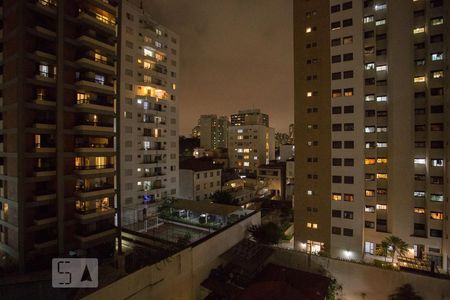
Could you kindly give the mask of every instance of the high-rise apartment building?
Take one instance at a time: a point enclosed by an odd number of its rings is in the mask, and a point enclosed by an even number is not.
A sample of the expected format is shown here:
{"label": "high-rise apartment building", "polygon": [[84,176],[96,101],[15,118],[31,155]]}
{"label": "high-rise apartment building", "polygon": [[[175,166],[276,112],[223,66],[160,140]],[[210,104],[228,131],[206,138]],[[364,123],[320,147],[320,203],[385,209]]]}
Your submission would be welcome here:
{"label": "high-rise apartment building", "polygon": [[445,74],[449,67],[448,46],[449,37],[450,2],[441,0],[426,0],[306,1],[294,1],[295,96],[296,174],[295,233],[296,247],[311,252],[324,251],[338,257],[355,259],[375,255],[375,250],[384,238],[390,235],[398,236],[409,244],[411,257],[433,261],[443,270],[449,270],[448,212],[448,160],[450,148],[448,144],[450,130],[448,102],[449,77]]}
{"label": "high-rise apartment building", "polygon": [[116,27],[117,1],[7,0],[2,2],[2,80],[0,154],[0,253],[8,255],[17,261],[22,271],[33,270],[48,264],[51,257],[72,255],[98,257],[112,256],[118,232],[114,222],[116,214],[115,121],[116,87]]}
{"label": "high-rise apartment building", "polygon": [[252,125],[256,124],[260,125],[269,126],[269,116],[266,114],[260,113],[262,112],[258,109],[251,109],[247,110],[241,110],[236,114],[232,114],[231,117],[231,126],[237,126]]}
{"label": "high-rise apartment building", "polygon": [[198,124],[200,132],[200,145],[202,148],[214,150],[218,148],[227,148],[228,130],[228,123],[229,125],[228,117],[224,116],[210,115],[201,115],[199,119]]}
{"label": "high-rise apartment building", "polygon": [[120,125],[121,169],[121,179],[120,186],[122,201],[123,226],[141,221],[157,212],[157,203],[162,200],[176,195],[178,187],[178,129],[177,90],[179,43],[178,36],[163,26],[155,22],[144,9],[138,7],[124,0],[121,15],[122,24],[120,28],[122,37],[120,58],[121,64],[120,80],[121,100],[122,98],[120,113],[123,118]]}
{"label": "high-rise apartment building", "polygon": [[245,110],[231,116],[231,125],[228,130],[228,145],[229,167],[238,170],[240,173],[256,175],[257,167],[263,164],[267,164],[275,158],[275,150],[274,129],[269,127],[269,120],[268,115],[262,113],[258,110]]}

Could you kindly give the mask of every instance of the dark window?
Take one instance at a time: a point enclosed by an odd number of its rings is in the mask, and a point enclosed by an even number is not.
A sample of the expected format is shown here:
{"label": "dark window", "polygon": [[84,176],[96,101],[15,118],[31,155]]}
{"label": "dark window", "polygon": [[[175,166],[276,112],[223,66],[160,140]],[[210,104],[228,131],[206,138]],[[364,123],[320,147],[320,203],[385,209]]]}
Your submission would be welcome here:
{"label": "dark window", "polygon": [[443,42],[444,39],[443,34],[440,34],[436,35],[432,35],[430,38],[430,43],[436,43]]}
{"label": "dark window", "polygon": [[425,49],[425,43],[421,42],[423,43],[418,43],[414,44],[415,49]]}
{"label": "dark window", "polygon": [[366,31],[364,34],[364,38],[366,39],[373,38],[374,36],[374,31]]}
{"label": "dark window", "polygon": [[370,85],[375,85],[375,78],[366,78],[365,81],[365,85],[369,86]]}
{"label": "dark window", "polygon": [[370,221],[365,221],[365,228],[375,228],[375,223]]}
{"label": "dark window", "polygon": [[375,115],[375,110],[366,110],[365,112],[365,116],[368,117],[375,117],[376,113]]}
{"label": "dark window", "polygon": [[353,60],[353,53],[347,53],[343,55],[343,61],[349,61]]}
{"label": "dark window", "polygon": [[443,0],[430,0],[430,6],[433,8],[439,7],[443,6]]}
{"label": "dark window", "polygon": [[344,166],[354,166],[354,159],[349,158],[345,158],[347,159],[344,159]]}
{"label": "dark window", "polygon": [[354,147],[354,141],[344,141],[344,148],[347,149],[353,149]]}
{"label": "dark window", "polygon": [[425,230],[425,224],[419,223],[414,223],[414,230]]}
{"label": "dark window", "polygon": [[332,210],[332,217],[337,218],[341,218],[342,212],[341,214],[341,210]]}
{"label": "dark window", "polygon": [[341,57],[340,55],[339,55],[332,56],[332,60],[331,58],[332,63],[337,63],[341,62]]}
{"label": "dark window", "polygon": [[388,114],[387,111],[377,111],[377,117],[387,117]]}
{"label": "dark window", "polygon": [[436,149],[440,149],[444,148],[444,142],[442,141],[431,141],[430,144],[431,144],[431,148]]}
{"label": "dark window", "polygon": [[385,40],[387,36],[386,34],[377,34],[376,37],[377,42],[379,40]]}
{"label": "dark window", "polygon": [[353,113],[354,111],[354,106],[344,106],[344,113]]}
{"label": "dark window", "polygon": [[332,165],[335,166],[341,166],[342,164],[342,159],[340,158],[333,158],[332,161]]}
{"label": "dark window", "polygon": [[339,235],[341,235],[341,228],[339,227],[332,227],[332,234]]}
{"label": "dark window", "polygon": [[332,114],[341,114],[342,112],[342,110],[340,106],[335,106],[333,107],[332,108]]}
{"label": "dark window", "polygon": [[354,131],[354,123],[345,123],[344,126],[344,131]]}
{"label": "dark window", "polygon": [[353,236],[353,229],[345,228],[343,228],[343,235],[346,236]]}
{"label": "dark window", "polygon": [[334,132],[338,131],[342,131],[342,124],[332,124],[332,131]]}
{"label": "dark window", "polygon": [[376,51],[376,55],[379,56],[385,55],[387,54],[387,50],[385,49],[381,49]]}
{"label": "dark window", "polygon": [[340,5],[339,4],[331,6],[330,11],[331,9],[331,13],[335,13],[340,11]]}
{"label": "dark window", "polygon": [[354,77],[354,73],[351,69],[351,71],[344,71],[343,74],[343,78],[346,79],[352,78]]}
{"label": "dark window", "polygon": [[340,21],[335,22],[331,23],[331,30],[339,29],[340,27]]}
{"label": "dark window", "polygon": [[425,15],[425,11],[423,10],[417,10],[419,11],[414,11],[414,17],[418,17],[423,16]]}
{"label": "dark window", "polygon": [[342,141],[333,141],[332,144],[332,148],[337,149],[341,149],[342,147]]}
{"label": "dark window", "polygon": [[342,177],[340,176],[332,176],[332,182],[335,183],[342,183]]}
{"label": "dark window", "polygon": [[430,112],[433,113],[442,113],[444,112],[443,105],[432,105],[430,108]]}
{"label": "dark window", "polygon": [[430,229],[430,236],[433,237],[441,237],[443,236],[442,232],[443,234],[442,230],[434,229]]}
{"label": "dark window", "polygon": [[342,8],[343,10],[347,10],[352,8],[352,1],[348,1],[350,2],[346,2],[342,4]]}
{"label": "dark window", "polygon": [[337,39],[332,39],[331,42],[331,46],[340,46],[341,44],[341,39],[339,38],[335,38]]}
{"label": "dark window", "polygon": [[344,176],[344,183],[347,184],[353,184],[354,182],[354,177],[352,176]]}
{"label": "dark window", "polygon": [[426,93],[424,92],[416,92],[414,95],[415,98],[424,98],[426,97]]}
{"label": "dark window", "polygon": [[365,0],[364,3],[364,8],[370,7],[374,5],[374,1],[372,0]]}
{"label": "dark window", "polygon": [[342,24],[344,28],[345,27],[348,27],[353,25],[353,20],[351,19],[345,19],[347,20],[343,20]]}
{"label": "dark window", "polygon": [[430,95],[433,96],[440,96],[444,94],[444,92],[443,88],[431,88],[430,91]]}
{"label": "dark window", "polygon": [[339,72],[333,72],[331,78],[332,76],[332,80],[340,80],[341,78],[341,74],[343,73]]}

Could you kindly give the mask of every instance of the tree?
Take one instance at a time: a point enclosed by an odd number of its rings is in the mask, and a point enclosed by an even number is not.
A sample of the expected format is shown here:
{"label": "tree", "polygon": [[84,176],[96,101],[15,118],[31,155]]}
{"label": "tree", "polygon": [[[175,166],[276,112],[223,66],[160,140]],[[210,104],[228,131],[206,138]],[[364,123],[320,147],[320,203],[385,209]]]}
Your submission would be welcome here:
{"label": "tree", "polygon": [[222,204],[233,205],[237,204],[237,201],[234,199],[233,198],[230,192],[226,191],[216,191],[212,196],[213,202]]}
{"label": "tree", "polygon": [[400,238],[392,235],[388,237],[387,236],[384,240],[389,244],[389,254],[392,258],[393,261],[396,260],[397,256],[404,256],[405,254],[408,250],[408,244]]}
{"label": "tree", "polygon": [[253,239],[259,243],[268,244],[276,244],[283,238],[284,234],[280,226],[272,222],[260,225],[253,225],[248,228],[248,231]]}
{"label": "tree", "polygon": [[383,240],[380,245],[380,247],[376,249],[376,255],[380,256],[384,256],[385,258],[385,262],[387,259],[387,257],[389,253],[389,243],[385,240]]}
{"label": "tree", "polygon": [[414,289],[413,288],[410,284],[405,284],[397,288],[395,293],[389,296],[389,300],[422,300],[423,298],[415,293]]}

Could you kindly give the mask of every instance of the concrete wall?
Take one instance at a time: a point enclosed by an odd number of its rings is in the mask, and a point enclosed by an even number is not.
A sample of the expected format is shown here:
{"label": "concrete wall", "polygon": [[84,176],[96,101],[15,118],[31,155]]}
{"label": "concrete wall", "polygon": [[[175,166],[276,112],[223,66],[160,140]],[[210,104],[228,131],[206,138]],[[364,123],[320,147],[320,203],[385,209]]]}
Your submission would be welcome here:
{"label": "concrete wall", "polygon": [[387,299],[390,294],[394,293],[395,289],[402,285],[407,283],[411,284],[416,292],[426,300],[450,299],[450,281],[441,279],[409,273],[382,269],[376,267],[338,260],[316,256],[311,256],[311,263],[308,267],[308,255],[304,253],[282,249],[278,249],[270,259],[274,263],[283,266],[306,271],[317,273],[322,267],[329,271],[343,287],[343,299],[350,300],[372,300]]}
{"label": "concrete wall", "polygon": [[169,299],[200,299],[200,285],[209,275],[211,269],[220,265],[222,261],[219,256],[235,245],[247,235],[247,228],[254,224],[260,224],[261,216],[259,211],[229,228],[215,235],[203,242],[186,249],[165,260],[153,265],[143,268],[93,293],[83,299],[87,300],[110,299],[156,299],[160,300]]}

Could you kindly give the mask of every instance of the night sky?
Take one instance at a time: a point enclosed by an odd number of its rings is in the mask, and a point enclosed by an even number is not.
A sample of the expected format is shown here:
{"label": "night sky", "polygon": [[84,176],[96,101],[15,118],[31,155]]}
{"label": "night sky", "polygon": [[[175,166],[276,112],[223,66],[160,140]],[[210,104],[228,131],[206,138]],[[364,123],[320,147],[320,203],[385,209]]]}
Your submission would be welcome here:
{"label": "night sky", "polygon": [[179,104],[181,134],[190,134],[197,121],[200,114],[212,114],[230,115],[240,109],[259,108],[270,115],[270,125],[277,130],[287,132],[289,123],[293,123],[293,75],[292,4],[291,0],[144,0],[144,7],[153,19],[179,34],[181,39],[181,68],[178,86],[180,87]]}

